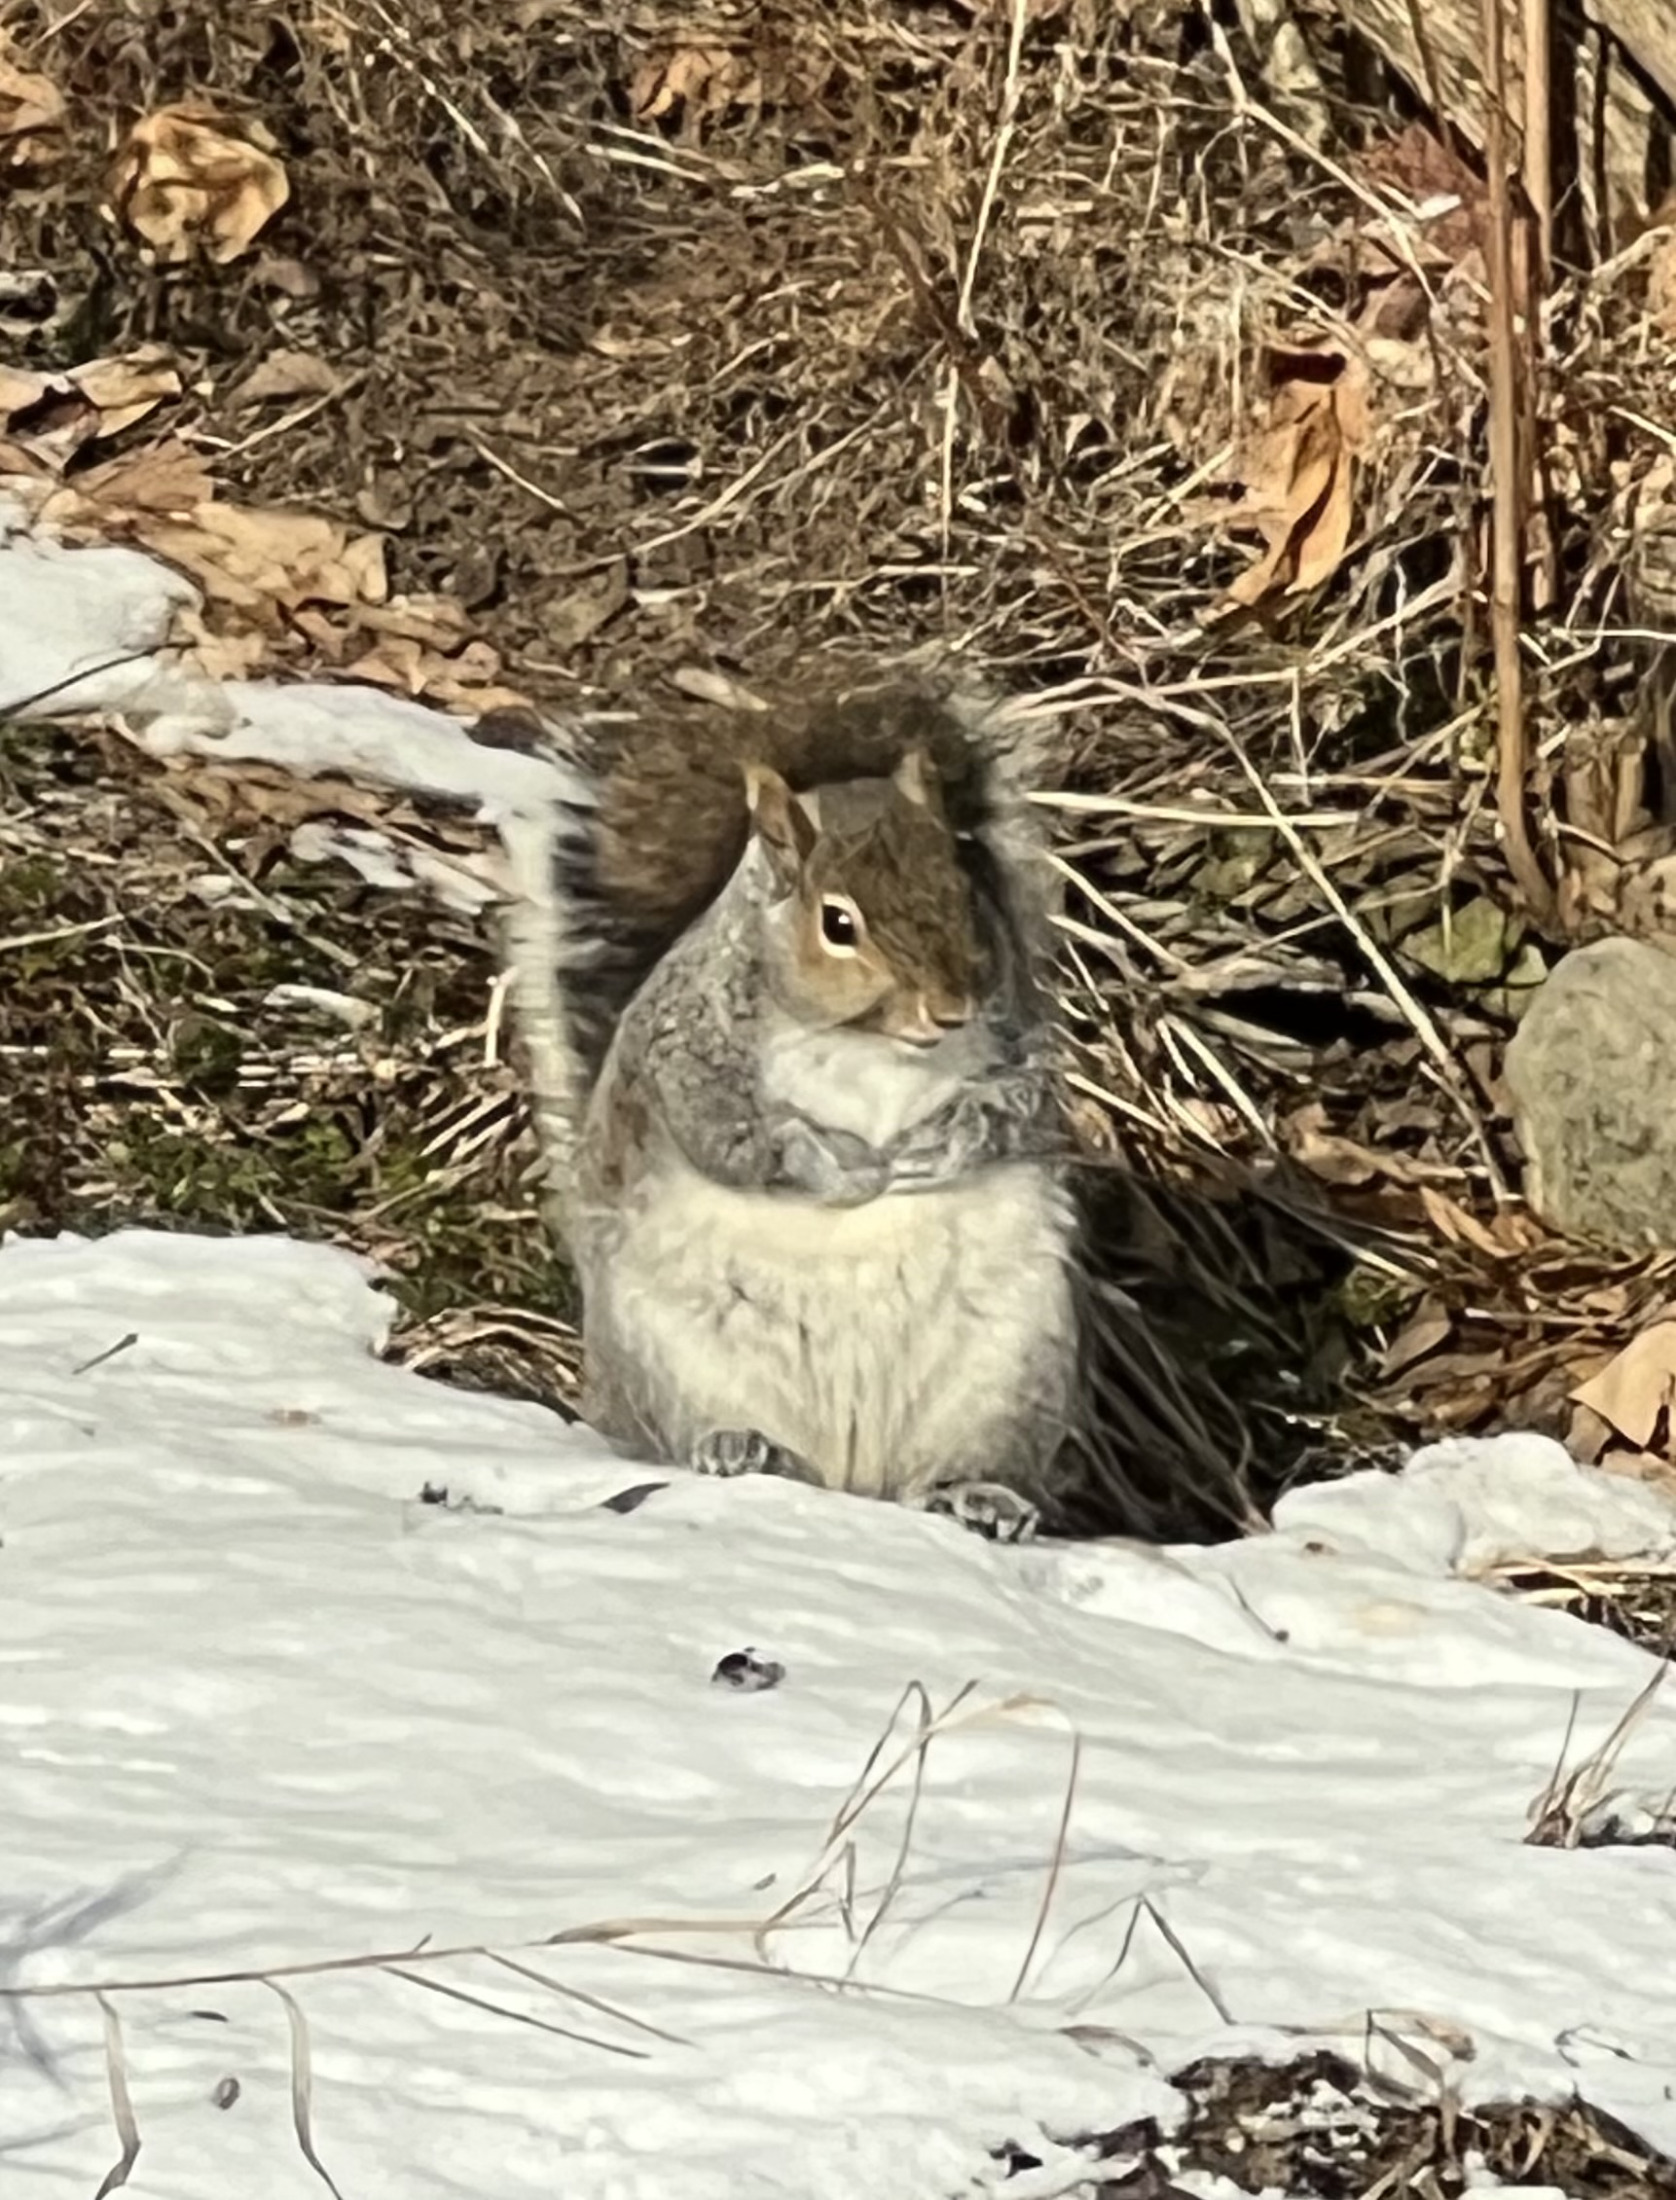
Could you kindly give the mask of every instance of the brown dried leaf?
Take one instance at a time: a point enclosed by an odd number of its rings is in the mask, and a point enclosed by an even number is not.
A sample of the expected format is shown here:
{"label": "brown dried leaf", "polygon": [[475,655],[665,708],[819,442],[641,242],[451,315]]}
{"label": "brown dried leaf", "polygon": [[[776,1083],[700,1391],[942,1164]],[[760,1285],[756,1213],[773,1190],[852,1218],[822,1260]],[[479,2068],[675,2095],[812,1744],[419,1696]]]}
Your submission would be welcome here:
{"label": "brown dried leaf", "polygon": [[330,363],[313,353],[281,349],[268,353],[238,385],[230,401],[237,407],[301,396],[332,395],[342,386],[342,377]]}
{"label": "brown dried leaf", "polygon": [[346,677],[396,691],[411,698],[424,698],[443,707],[475,714],[493,710],[529,708],[529,698],[498,683],[500,657],[486,642],[478,639],[448,656],[404,635],[388,634],[376,648],[347,667]]}
{"label": "brown dried leaf", "polygon": [[188,608],[176,614],[175,631],[183,643],[178,659],[183,668],[217,682],[253,678],[267,666],[270,658],[269,638],[259,629],[245,626],[232,633],[214,632],[196,609]]}
{"label": "brown dried leaf", "polygon": [[470,622],[463,608],[452,598],[434,595],[398,596],[382,606],[365,606],[357,611],[357,625],[376,633],[407,639],[444,652],[456,649],[470,637]]}
{"label": "brown dried leaf", "polygon": [[183,383],[170,354],[161,346],[146,346],[129,353],[89,362],[60,375],[0,367],[0,427],[10,426],[41,459],[59,467],[90,442],[115,435],[139,421],[167,399],[179,395]]}
{"label": "brown dried leaf", "polygon": [[185,445],[174,439],[109,461],[76,477],[75,490],[82,498],[98,503],[114,515],[152,514],[185,515],[213,498],[213,478],[202,456]]}
{"label": "brown dried leaf", "polygon": [[[38,455],[19,443],[0,435],[0,473],[9,477],[22,477],[47,478],[48,470]],[[15,480],[10,486],[15,487]]]}
{"label": "brown dried leaf", "polygon": [[1443,1163],[1430,1163],[1394,1150],[1374,1149],[1326,1128],[1328,1111],[1321,1102],[1312,1102],[1295,1111],[1284,1124],[1287,1151],[1313,1174],[1329,1183],[1349,1187],[1360,1186],[1378,1178],[1406,1186],[1421,1185],[1434,1178],[1452,1178],[1458,1173]]}
{"label": "brown dried leaf", "polygon": [[1597,1414],[1638,1450],[1647,1451],[1676,1394],[1676,1320],[1661,1320],[1639,1333],[1602,1372],[1569,1393],[1574,1403]]}
{"label": "brown dried leaf", "polygon": [[1417,234],[1408,238],[1421,257],[1440,267],[1454,267],[1486,243],[1487,190],[1483,181],[1460,156],[1418,122],[1389,138],[1373,143],[1352,164],[1368,182],[1394,190],[1415,206],[1422,220]]}
{"label": "brown dried leaf", "polygon": [[657,121],[679,109],[683,133],[696,135],[703,123],[737,105],[761,107],[763,95],[761,76],[749,59],[720,46],[694,46],[678,48],[647,61],[636,74],[629,89],[630,109],[639,121]]}
{"label": "brown dried leaf", "polygon": [[21,68],[7,56],[8,35],[0,28],[0,166],[16,168],[46,165],[60,157],[65,147],[62,128],[65,112],[63,95],[47,76]]}
{"label": "brown dried leaf", "polygon": [[1352,522],[1355,460],[1371,433],[1367,364],[1360,357],[1308,340],[1270,351],[1271,394],[1267,419],[1242,443],[1229,476],[1245,493],[1235,523],[1254,527],[1267,545],[1264,553],[1228,590],[1231,605],[1250,607],[1272,593],[1300,594],[1321,585],[1335,572],[1348,544]]}
{"label": "brown dried leaf", "polygon": [[289,828],[311,819],[326,816],[345,817],[380,826],[399,805],[386,793],[338,776],[299,778],[296,773],[251,759],[229,764],[182,756],[168,761],[173,808],[185,801],[210,812],[220,825],[258,823]]}
{"label": "brown dried leaf", "polygon": [[212,501],[193,515],[197,542],[187,547],[200,562],[209,562],[241,587],[253,588],[288,606],[312,601],[344,605],[381,600],[387,592],[381,539],[374,535],[348,539],[342,527],[320,515],[274,510],[258,510]]}
{"label": "brown dried leaf", "polygon": [[1381,1362],[1381,1373],[1393,1376],[1425,1359],[1449,1339],[1454,1329],[1453,1319],[1437,1299],[1428,1295],[1386,1349]]}
{"label": "brown dried leaf", "polygon": [[27,370],[8,366],[0,361],[0,424],[9,424],[12,418],[33,408],[46,395],[53,385],[53,379]]}
{"label": "brown dried leaf", "polygon": [[305,263],[293,257],[264,253],[258,256],[252,270],[252,280],[262,287],[275,290],[299,302],[311,301],[319,295],[322,286],[320,277]]}
{"label": "brown dried leaf", "polygon": [[181,395],[182,380],[172,354],[164,346],[148,345],[127,353],[97,360],[71,370],[66,378],[97,410],[99,417],[95,431],[98,436],[113,436],[138,422],[164,401]]}
{"label": "brown dried leaf", "polygon": [[1473,1216],[1432,1186],[1421,1185],[1420,1196],[1429,1219],[1442,1235],[1453,1243],[1468,1245],[1496,1261],[1505,1260],[1518,1250],[1518,1246],[1503,1242]]}
{"label": "brown dried leaf", "polygon": [[1569,1419],[1563,1441],[1566,1449],[1582,1463],[1591,1465],[1599,1463],[1613,1440],[1613,1431],[1609,1423],[1587,1406],[1576,1406]]}
{"label": "brown dried leaf", "polygon": [[114,163],[109,186],[117,215],[169,263],[185,261],[201,250],[216,265],[240,257],[290,196],[286,171],[268,147],[243,134],[213,107],[187,102],[159,109],[134,126]]}

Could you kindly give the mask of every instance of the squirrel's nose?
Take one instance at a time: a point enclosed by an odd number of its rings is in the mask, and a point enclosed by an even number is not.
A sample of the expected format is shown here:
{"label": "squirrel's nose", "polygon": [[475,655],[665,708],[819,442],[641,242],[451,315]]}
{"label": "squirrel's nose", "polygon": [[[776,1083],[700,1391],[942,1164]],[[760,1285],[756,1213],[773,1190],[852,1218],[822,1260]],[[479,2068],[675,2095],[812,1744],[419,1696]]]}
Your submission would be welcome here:
{"label": "squirrel's nose", "polygon": [[930,1046],[950,1032],[961,1029],[970,1021],[973,1010],[971,998],[965,994],[921,992],[915,1000],[913,1017],[900,1028],[898,1036],[916,1045]]}

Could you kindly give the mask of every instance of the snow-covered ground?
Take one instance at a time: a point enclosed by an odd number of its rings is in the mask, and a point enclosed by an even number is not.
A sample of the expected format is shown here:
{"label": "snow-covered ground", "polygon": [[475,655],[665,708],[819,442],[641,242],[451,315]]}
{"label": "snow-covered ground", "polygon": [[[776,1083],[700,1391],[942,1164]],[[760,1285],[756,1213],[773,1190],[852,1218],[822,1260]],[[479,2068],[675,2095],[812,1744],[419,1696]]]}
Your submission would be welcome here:
{"label": "snow-covered ground", "polygon": [[[1584,1472],[1535,1438],[1435,1449],[1395,1481],[1367,1477],[1294,1499],[1273,1536],[1174,1556],[1114,1545],[1001,1550],[910,1512],[781,1483],[709,1484],[674,1475],[629,1511],[601,1502],[648,1479],[536,1408],[450,1391],[374,1358],[390,1304],[351,1257],[318,1246],[136,1234],[0,1248],[0,1935],[8,1987],[71,1989],[9,2002],[0,2066],[2,2189],[86,2200],[124,2150],[109,2095],[113,2056],[143,2146],[127,2190],[148,2200],[286,2200],[324,2190],[295,2137],[293,2026],[306,2049],[305,2130],[344,2199],[923,2200],[990,2189],[1008,2144],[1043,2163],[1008,2186],[1023,2199],[1076,2186],[1071,2140],[1171,2106],[1166,2072],[1203,2052],[1326,2040],[1404,2076],[1444,2069],[1467,2099],[1578,2089],[1662,2146],[1676,2147],[1676,1855],[1662,1846],[1562,1850],[1525,1845],[1530,1803],[1601,1741],[1657,1668],[1645,1652],[1468,1578],[1512,1550],[1670,1550],[1676,1517],[1642,1486]],[[1631,1733],[1613,1783],[1657,1808],[1676,1779],[1676,1708],[1655,1697]],[[746,1648],[784,1673],[754,1691],[712,1677]]]}
{"label": "snow-covered ground", "polygon": [[[1175,2109],[1167,2074],[1199,2054],[1331,2044],[1434,2096],[1582,2095],[1676,2150],[1676,1850],[1528,1846],[1531,1805],[1602,1743],[1660,1668],[1641,1650],[1472,1578],[1501,1557],[1676,1550],[1676,1512],[1643,1486],[1584,1472],[1534,1438],[1434,1449],[1395,1481],[1368,1477],[1294,1498],[1270,1537],[1174,1556],[1115,1545],[993,1550],[944,1522],[778,1482],[718,1485],[672,1476],[630,1509],[604,1502],[647,1481],[538,1409],[447,1391],[375,1359],[389,1304],[350,1258],[318,1247],[136,1235],[0,1249],[0,2190],[85,2200],[140,2141],[126,2189],[140,2200],[291,2200],[325,2190],[311,2154],[349,2200],[939,2200],[1000,2185],[1009,2147],[1040,2162],[1006,2185],[1021,2200],[1087,2187],[1078,2138]],[[121,710],[140,741],[477,796],[517,864],[549,788],[537,761],[476,745],[443,714],[365,689],[187,681],[152,660],[191,588],[136,551],[44,544],[0,511],[0,708],[67,681],[40,708]],[[1676,1777],[1676,1699],[1646,1701],[1608,1779],[1630,1819],[1667,1817]],[[374,836],[318,851],[381,871]],[[776,1686],[730,1686],[746,1650]]]}

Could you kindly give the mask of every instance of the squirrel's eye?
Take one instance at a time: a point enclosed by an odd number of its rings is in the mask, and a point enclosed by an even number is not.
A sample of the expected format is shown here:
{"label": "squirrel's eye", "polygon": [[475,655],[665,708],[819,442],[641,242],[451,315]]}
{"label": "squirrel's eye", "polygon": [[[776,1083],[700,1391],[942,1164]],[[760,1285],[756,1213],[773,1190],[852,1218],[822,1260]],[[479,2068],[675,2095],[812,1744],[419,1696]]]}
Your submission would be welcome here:
{"label": "squirrel's eye", "polygon": [[860,929],[858,914],[848,901],[834,897],[823,899],[821,907],[821,928],[824,941],[834,949],[853,951],[859,943]]}

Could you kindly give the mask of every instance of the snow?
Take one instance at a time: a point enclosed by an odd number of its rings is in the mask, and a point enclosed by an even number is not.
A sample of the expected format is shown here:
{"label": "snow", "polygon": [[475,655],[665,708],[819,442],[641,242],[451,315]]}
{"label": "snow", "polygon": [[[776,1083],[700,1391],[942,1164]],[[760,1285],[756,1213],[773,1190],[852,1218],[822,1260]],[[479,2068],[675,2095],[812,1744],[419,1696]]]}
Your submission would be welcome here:
{"label": "snow", "polygon": [[[318,2200],[293,2106],[344,2200],[933,2200],[1000,2189],[1021,2200],[1092,2188],[1079,2137],[1179,2110],[1166,2076],[1199,2055],[1333,2046],[1409,2086],[1431,2069],[1467,2102],[1576,2092],[1676,2150],[1676,1851],[1526,1846],[1533,1804],[1604,1741],[1659,1667],[1645,1652],[1563,1613],[1509,1600],[1480,1577],[1508,1559],[1676,1553],[1676,1512],[1653,1488],[1587,1471],[1537,1437],[1450,1441],[1407,1467],[1289,1496],[1271,1535],[1197,1553],[1111,1544],[996,1550],[923,1516],[777,1482],[719,1485],[631,1468],[537,1408],[434,1386],[375,1358],[390,1309],[366,1264],[321,1246],[128,1234],[0,1247],[0,2151],[6,2188],[85,2200],[122,2156],[126,2093],[142,2147],[126,2189],[137,2200]],[[165,652],[191,586],[138,552],[32,540],[0,499],[0,707],[115,711],[153,752],[248,758],[475,800],[532,896],[558,773],[545,761],[477,744],[447,715],[361,687],[188,680]],[[1676,1701],[1656,1692],[1633,1723],[1596,1817],[1668,1825],[1676,1770]],[[374,832],[320,830],[313,848],[384,883],[482,900],[483,874],[424,865]],[[747,1648],[782,1678],[755,1692],[713,1681],[719,1662]],[[1006,2178],[1008,2147],[1041,2165]]]}
{"label": "snow", "polygon": [[[1574,1763],[1606,1736],[1655,1663],[1613,1635],[1462,1577],[1459,1554],[1515,1536],[1523,1556],[1573,1548],[1579,1525],[1667,1549],[1676,1519],[1530,1436],[1436,1446],[1397,1480],[1368,1475],[1288,1503],[1276,1534],[1198,1553],[1109,1544],[1002,1550],[904,1510],[782,1483],[714,1484],[632,1468],[534,1406],[452,1391],[376,1359],[390,1307],[367,1264],[324,1246],[135,1233],[0,1248],[0,1731],[7,1744],[0,1938],[11,1985],[110,1988],[142,2151],[127,2189],[141,2200],[285,2200],[323,2190],[292,2134],[287,2008],[254,1972],[421,1949],[409,1964],[288,1976],[311,2046],[311,2139],[346,2197],[607,2200],[918,2200],[999,2186],[995,2148],[1022,2147],[1043,2165],[1007,2185],[1021,2200],[1077,2187],[1076,2138],[1174,2108],[1162,2074],[1207,2051],[1378,2050],[1401,2079],[1425,2056],[1471,2100],[1580,2090],[1662,2147],[1676,2146],[1676,1858],[1665,1848],[1539,1849],[1522,1840],[1568,1732]],[[75,1991],[18,2003],[0,2063],[0,2151],[45,2199],[87,2195],[117,2158],[98,2002]],[[1672,1783],[1676,1711],[1655,1696],[1613,1777],[1653,1798]],[[786,1670],[764,1693],[713,1684],[717,1661],[748,1646]],[[493,1948],[618,2011],[567,2000],[477,1953]],[[592,2038],[565,2038],[414,1983],[420,1978]],[[920,1758],[915,1742],[914,1682],[944,1717]],[[845,1799],[884,1782],[832,1842]],[[602,1500],[655,1482],[632,1511]]]}
{"label": "snow", "polygon": [[31,698],[40,698],[40,709],[56,713],[117,708],[143,694],[156,677],[150,654],[164,644],[177,611],[198,601],[192,585],[136,550],[106,545],[70,550],[50,541],[8,532],[15,520],[0,493],[0,602],[7,612],[0,630],[0,717],[21,714]]}
{"label": "snow", "polygon": [[22,531],[21,514],[7,508],[4,477],[0,477],[0,601],[8,611],[0,636],[0,716],[59,715],[98,709],[128,712],[133,734],[152,753],[280,764],[306,776],[348,769],[380,786],[474,801],[489,820],[538,812],[576,785],[551,758],[475,743],[462,722],[423,704],[355,683],[211,680],[182,673],[164,655],[176,614],[201,600],[193,584],[140,551],[112,546],[69,547]]}

